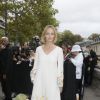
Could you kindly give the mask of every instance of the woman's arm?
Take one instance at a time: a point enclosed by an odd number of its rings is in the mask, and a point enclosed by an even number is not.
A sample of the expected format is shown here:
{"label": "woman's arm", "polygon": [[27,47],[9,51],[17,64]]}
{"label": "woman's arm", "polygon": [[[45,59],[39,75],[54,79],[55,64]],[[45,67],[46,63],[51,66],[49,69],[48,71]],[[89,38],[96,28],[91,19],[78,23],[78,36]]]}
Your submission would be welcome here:
{"label": "woman's arm", "polygon": [[58,56],[58,74],[57,72],[58,76],[57,74],[58,78],[58,83],[59,87],[62,87],[63,85],[63,65],[64,59],[63,50],[60,48]]}

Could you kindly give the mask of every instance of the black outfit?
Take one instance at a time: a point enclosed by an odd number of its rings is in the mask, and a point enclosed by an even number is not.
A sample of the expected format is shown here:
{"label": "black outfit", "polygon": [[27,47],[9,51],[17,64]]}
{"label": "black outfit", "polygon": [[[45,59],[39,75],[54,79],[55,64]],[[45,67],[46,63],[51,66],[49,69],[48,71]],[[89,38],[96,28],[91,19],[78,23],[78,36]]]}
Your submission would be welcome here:
{"label": "black outfit", "polygon": [[90,50],[90,55],[92,59],[91,63],[90,74],[90,80],[89,84],[91,85],[93,80],[94,69],[97,63],[97,57],[96,53],[92,50]]}
{"label": "black outfit", "polygon": [[92,61],[95,66],[97,64],[97,60],[98,58],[95,51],[91,50],[90,51],[90,56],[91,56],[93,60]]}
{"label": "black outfit", "polygon": [[29,61],[22,61],[21,64],[17,65],[16,68],[16,73],[15,71],[16,75],[15,79],[17,79],[15,81],[19,83],[15,85],[17,86],[14,87],[16,87],[16,91],[14,91],[18,94],[19,93],[23,93],[29,95],[31,95],[32,91],[32,86],[33,88],[32,84],[33,85],[31,82],[30,76],[30,72],[32,68],[30,67],[29,66]]}
{"label": "black outfit", "polygon": [[[21,58],[20,55],[20,53],[18,48],[13,48],[13,67],[12,80],[12,92],[16,93],[17,89],[17,86],[19,83],[18,79],[20,78],[18,71],[19,72],[18,68],[21,67],[19,65],[21,64],[17,64],[18,60],[19,62]],[[15,59],[16,59],[16,60],[15,61]],[[17,84],[16,85],[16,83],[17,83]]]}
{"label": "black outfit", "polygon": [[[28,48],[27,50],[25,48],[26,51],[23,50],[23,52],[22,50],[20,56],[19,54],[15,56],[17,60],[18,61],[13,61],[14,66],[13,79],[13,92],[17,94],[22,93],[23,93],[30,96],[32,92],[32,89],[33,85],[30,78],[30,72],[33,66],[33,63],[32,66],[29,66],[30,61],[29,60],[27,57],[28,55],[28,50],[27,52]],[[18,60],[18,56],[22,57],[20,58],[22,59],[19,59]],[[18,62],[19,60],[22,62],[19,64],[18,63]]]}
{"label": "black outfit", "polygon": [[[2,91],[4,92],[5,96],[5,100],[13,100],[11,99],[11,95],[12,91],[11,93],[12,79],[12,51],[9,45],[7,45],[6,48],[1,50],[0,53],[0,60],[1,74],[2,75],[1,80]],[[7,78],[3,78],[4,74],[6,77]]]}
{"label": "black outfit", "polygon": [[61,100],[76,100],[76,67],[69,61],[71,60],[65,59],[64,64],[64,81],[63,90],[61,96]]}
{"label": "black outfit", "polygon": [[[85,86],[88,86],[92,84],[94,71],[95,66],[97,63],[97,57],[96,53],[92,50],[90,50],[90,55],[88,55],[85,59],[85,67],[86,65],[85,70]],[[88,59],[91,59],[92,57],[92,61]]]}
{"label": "black outfit", "polygon": [[84,60],[85,66],[85,85],[86,87],[89,86],[90,82],[90,70],[89,70],[91,67],[91,61],[88,60],[92,57],[89,55],[87,57],[86,56]]}

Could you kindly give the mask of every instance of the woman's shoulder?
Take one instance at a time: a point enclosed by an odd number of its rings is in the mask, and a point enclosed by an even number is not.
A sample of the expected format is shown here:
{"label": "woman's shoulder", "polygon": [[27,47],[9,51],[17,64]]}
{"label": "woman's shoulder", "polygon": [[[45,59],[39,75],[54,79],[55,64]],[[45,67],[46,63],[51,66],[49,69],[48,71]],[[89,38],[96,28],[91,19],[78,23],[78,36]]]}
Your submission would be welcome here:
{"label": "woman's shoulder", "polygon": [[61,47],[56,45],[56,46],[59,50],[63,50],[62,49]]}
{"label": "woman's shoulder", "polygon": [[63,51],[61,47],[57,46],[56,47],[58,51]]}

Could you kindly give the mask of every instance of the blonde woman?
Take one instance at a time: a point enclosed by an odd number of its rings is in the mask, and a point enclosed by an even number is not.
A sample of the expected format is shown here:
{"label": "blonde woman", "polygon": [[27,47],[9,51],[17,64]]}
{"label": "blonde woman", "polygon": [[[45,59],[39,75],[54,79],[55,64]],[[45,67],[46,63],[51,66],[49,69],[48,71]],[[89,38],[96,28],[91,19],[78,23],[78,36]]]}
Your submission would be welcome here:
{"label": "blonde woman", "polygon": [[57,38],[57,34],[55,29],[54,26],[50,25],[47,25],[44,30],[42,34],[41,40],[43,44],[44,45],[38,46],[40,47],[37,47],[36,51],[36,55],[35,59],[34,66],[31,73],[31,80],[32,80],[34,85],[33,88],[31,100],[61,100],[60,97],[60,87],[64,86],[63,85],[62,83],[63,79],[63,52],[61,48],[55,45],[56,40]]}

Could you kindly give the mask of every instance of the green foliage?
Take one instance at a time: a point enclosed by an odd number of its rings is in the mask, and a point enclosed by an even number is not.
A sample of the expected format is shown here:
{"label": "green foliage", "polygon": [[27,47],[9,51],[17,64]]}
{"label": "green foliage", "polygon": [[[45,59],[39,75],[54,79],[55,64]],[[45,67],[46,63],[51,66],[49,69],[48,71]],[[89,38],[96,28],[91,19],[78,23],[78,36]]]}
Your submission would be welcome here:
{"label": "green foliage", "polygon": [[83,39],[79,34],[75,34],[77,35],[74,35],[75,42],[79,42],[83,40]]}
{"label": "green foliage", "polygon": [[[7,15],[8,25],[7,29],[9,34],[8,35],[9,39],[13,41],[17,41],[22,42],[27,41],[35,35],[37,35],[41,36],[41,34],[43,30],[43,29],[46,25],[51,24],[55,26],[58,26],[58,22],[55,18],[54,16],[58,11],[52,7],[53,3],[53,0],[20,0],[22,1],[16,0],[7,0],[7,7],[6,5],[2,0],[0,3],[0,17],[1,15],[4,19],[5,14],[5,10],[7,11],[8,17]],[[6,6],[6,9],[5,8]]]}
{"label": "green foliage", "polygon": [[98,37],[100,36],[100,34],[96,33],[92,33],[88,38],[88,39],[93,40]]}
{"label": "green foliage", "polygon": [[2,29],[0,29],[0,36],[1,38],[4,34],[4,30]]}
{"label": "green foliage", "polygon": [[72,45],[76,42],[82,41],[84,39],[79,35],[74,35],[71,31],[67,30],[66,30],[63,32],[58,34],[58,39],[57,43],[58,45],[62,45],[62,43],[66,42],[67,44]]}

